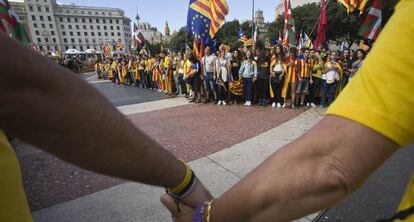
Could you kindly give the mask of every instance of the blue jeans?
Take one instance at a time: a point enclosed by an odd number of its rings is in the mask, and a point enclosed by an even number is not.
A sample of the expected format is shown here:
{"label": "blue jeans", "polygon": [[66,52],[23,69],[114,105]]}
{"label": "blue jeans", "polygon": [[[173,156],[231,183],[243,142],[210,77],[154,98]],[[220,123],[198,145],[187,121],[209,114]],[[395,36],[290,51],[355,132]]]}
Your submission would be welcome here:
{"label": "blue jeans", "polygon": [[321,104],[323,107],[327,107],[328,106],[333,102],[336,90],[337,83],[335,82],[331,84],[327,84],[326,81],[326,80],[322,80],[322,89],[323,91]]}
{"label": "blue jeans", "polygon": [[215,81],[213,75],[214,77],[214,73],[207,72],[207,75],[204,76],[204,83],[205,89],[207,93],[214,92],[215,92]]}
{"label": "blue jeans", "polygon": [[244,78],[243,80],[244,86],[243,84],[244,90],[244,97],[246,101],[252,101],[252,95],[253,83],[253,79],[251,78]]}

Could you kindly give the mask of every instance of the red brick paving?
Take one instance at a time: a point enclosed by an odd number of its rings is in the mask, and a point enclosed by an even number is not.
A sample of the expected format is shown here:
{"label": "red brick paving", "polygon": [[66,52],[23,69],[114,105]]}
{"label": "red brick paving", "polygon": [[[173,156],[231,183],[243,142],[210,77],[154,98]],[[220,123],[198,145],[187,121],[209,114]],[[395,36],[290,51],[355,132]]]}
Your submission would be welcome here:
{"label": "red brick paving", "polygon": [[256,136],[277,126],[284,123],[305,111],[305,109],[273,109],[269,106],[265,107],[246,107],[238,105],[216,107],[213,103],[206,105],[190,105],[171,108],[145,113],[130,115],[129,118],[158,142],[178,157],[187,160],[194,160],[229,147]]}
{"label": "red brick paving", "polygon": [[[306,109],[273,109],[269,107],[246,107],[239,105],[221,107],[211,104],[206,105],[189,105],[138,114],[128,116],[132,121],[176,156],[188,160],[193,160],[232,146],[275,127],[301,114]],[[124,181],[92,173],[78,168],[43,152],[35,152],[23,145],[19,145],[17,152],[21,165],[25,188],[31,210],[35,211],[77,198],[123,183]]]}

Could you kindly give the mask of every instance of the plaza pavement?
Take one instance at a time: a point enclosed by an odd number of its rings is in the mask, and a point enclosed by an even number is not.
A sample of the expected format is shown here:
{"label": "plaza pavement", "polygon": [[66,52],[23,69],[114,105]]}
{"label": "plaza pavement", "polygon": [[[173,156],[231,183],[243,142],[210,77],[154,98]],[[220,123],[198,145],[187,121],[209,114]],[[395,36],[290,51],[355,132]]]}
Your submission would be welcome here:
{"label": "plaza pavement", "polygon": [[[164,192],[162,189],[130,182],[126,182],[109,188],[37,211],[33,212],[34,220],[38,222],[52,221],[57,222],[81,222],[98,221],[102,222],[127,221],[170,221],[169,214],[162,206],[159,201],[160,195]],[[233,185],[272,153],[301,135],[319,121],[322,115],[319,109],[311,109],[290,120],[283,124],[222,150],[191,161],[190,164],[198,176],[212,192],[216,197]],[[185,99],[176,98],[118,107],[120,111],[127,115],[142,113],[149,113],[161,110],[189,106]],[[314,214],[300,220],[301,221],[310,221],[318,215]]]}

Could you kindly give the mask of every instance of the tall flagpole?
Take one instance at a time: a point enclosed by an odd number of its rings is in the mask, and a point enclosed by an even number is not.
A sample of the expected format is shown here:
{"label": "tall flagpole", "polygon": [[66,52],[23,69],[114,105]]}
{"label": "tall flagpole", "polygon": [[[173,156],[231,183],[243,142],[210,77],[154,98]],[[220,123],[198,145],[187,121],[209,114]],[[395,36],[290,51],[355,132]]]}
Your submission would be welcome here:
{"label": "tall flagpole", "polygon": [[252,47],[254,52],[255,48],[254,44],[255,38],[254,40],[255,36],[254,38],[255,25],[254,16],[255,4],[255,0],[252,0]]}

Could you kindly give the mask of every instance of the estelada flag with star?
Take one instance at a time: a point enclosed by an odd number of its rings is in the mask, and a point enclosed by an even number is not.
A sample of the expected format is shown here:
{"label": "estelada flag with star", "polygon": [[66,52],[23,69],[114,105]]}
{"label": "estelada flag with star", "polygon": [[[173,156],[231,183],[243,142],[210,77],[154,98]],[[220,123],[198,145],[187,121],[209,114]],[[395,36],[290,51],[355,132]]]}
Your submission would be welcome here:
{"label": "estelada flag with star", "polygon": [[190,0],[189,5],[187,21],[187,30],[192,36],[196,36],[205,43],[214,38],[217,32],[225,20],[225,16],[229,13],[229,8],[226,0]]}
{"label": "estelada flag with star", "polygon": [[13,38],[17,39],[18,40],[23,44],[29,46],[30,42],[27,32],[25,30],[24,26],[15,12],[9,3],[8,0],[0,0],[0,31],[4,31],[5,32]]}

